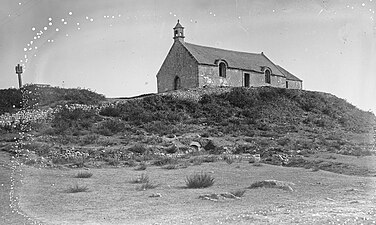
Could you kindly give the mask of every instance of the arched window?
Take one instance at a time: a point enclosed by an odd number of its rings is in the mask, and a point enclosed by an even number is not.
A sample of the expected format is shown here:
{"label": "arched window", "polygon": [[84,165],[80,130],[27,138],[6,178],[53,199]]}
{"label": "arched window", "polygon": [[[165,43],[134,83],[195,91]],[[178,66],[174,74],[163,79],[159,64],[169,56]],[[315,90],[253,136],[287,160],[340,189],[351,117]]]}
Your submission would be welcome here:
{"label": "arched window", "polygon": [[226,78],[226,64],[222,62],[219,64],[219,76],[222,77]]}
{"label": "arched window", "polygon": [[179,77],[177,75],[174,80],[174,90],[177,90],[181,88],[181,82]]}
{"label": "arched window", "polygon": [[266,83],[270,84],[271,82],[271,74],[270,70],[266,69],[268,70],[265,70],[265,83]]}

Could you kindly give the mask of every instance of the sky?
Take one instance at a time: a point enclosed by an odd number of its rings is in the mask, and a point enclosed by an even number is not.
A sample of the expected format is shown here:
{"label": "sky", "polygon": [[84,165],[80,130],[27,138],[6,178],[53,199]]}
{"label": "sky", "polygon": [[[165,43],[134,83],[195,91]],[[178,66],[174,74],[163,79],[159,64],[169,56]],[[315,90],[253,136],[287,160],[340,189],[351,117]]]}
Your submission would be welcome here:
{"label": "sky", "polygon": [[256,53],[263,52],[269,58],[303,80],[303,89],[331,93],[350,102],[363,110],[376,112],[376,0],[206,0],[21,0],[0,0],[0,89],[18,87],[18,82],[14,67],[19,63],[24,66],[23,83],[49,84],[53,86],[86,88],[111,97],[123,97],[156,92],[156,75],[173,43],[173,29],[178,19],[185,28],[185,41],[190,43],[232,50]]}

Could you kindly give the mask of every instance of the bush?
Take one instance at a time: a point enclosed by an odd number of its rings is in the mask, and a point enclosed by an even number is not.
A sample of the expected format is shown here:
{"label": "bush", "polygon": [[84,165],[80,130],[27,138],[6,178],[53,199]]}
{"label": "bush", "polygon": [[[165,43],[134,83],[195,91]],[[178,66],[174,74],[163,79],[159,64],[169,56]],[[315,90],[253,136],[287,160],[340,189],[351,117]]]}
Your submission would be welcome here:
{"label": "bush", "polygon": [[88,191],[88,187],[86,186],[80,186],[77,184],[73,186],[68,188],[67,191],[67,193],[75,193],[82,192],[86,192]]}
{"label": "bush", "polygon": [[94,110],[86,110],[78,108],[72,110],[64,106],[61,110],[55,113],[52,122],[52,126],[57,134],[71,134],[76,133],[81,130],[88,130],[92,125],[94,123],[98,120],[98,116],[96,114]]}
{"label": "bush", "polygon": [[105,96],[94,92],[89,90],[77,88],[68,89],[56,87],[52,87],[47,85],[43,86],[34,84],[29,84],[31,85],[26,85],[22,87],[23,99],[24,107],[28,107],[41,106],[49,105],[55,103],[83,104],[89,105],[98,103],[105,100]]}
{"label": "bush", "polygon": [[143,173],[144,174],[142,174],[135,179],[130,182],[133,183],[138,183],[136,184],[145,183],[149,183],[149,177],[148,175]]}
{"label": "bush", "polygon": [[137,144],[133,146],[128,149],[130,151],[134,153],[140,154],[144,154],[147,150],[147,149],[144,145],[140,144]]}
{"label": "bush", "polygon": [[186,177],[186,184],[187,188],[204,188],[209,187],[213,185],[215,179],[209,174],[201,172],[202,173],[197,173]]}
{"label": "bush", "polygon": [[138,171],[142,170],[146,170],[147,168],[147,164],[145,162],[141,162],[137,168],[134,170],[140,170]]}
{"label": "bush", "polygon": [[178,165],[176,164],[171,164],[164,166],[163,169],[171,170],[179,168],[178,167]]}
{"label": "bush", "polygon": [[225,157],[224,155],[224,160],[227,164],[231,164],[236,160],[232,157],[227,155]]}
{"label": "bush", "polygon": [[177,164],[178,162],[179,161],[175,158],[169,157],[163,157],[159,159],[154,162],[153,164],[157,166],[162,166],[170,164]]}
{"label": "bush", "polygon": [[171,154],[172,154],[176,153],[179,149],[176,145],[172,145],[164,149],[166,152],[166,153]]}
{"label": "bush", "polygon": [[97,133],[98,133],[105,136],[111,136],[120,132],[124,131],[125,127],[125,126],[121,120],[116,121],[114,120],[104,120],[97,129]]}
{"label": "bush", "polygon": [[111,106],[103,108],[102,108],[99,113],[100,115],[104,116],[115,117],[119,117],[121,113],[120,109],[115,106]]}
{"label": "bush", "polygon": [[258,101],[258,97],[255,91],[254,93],[253,93],[244,88],[240,87],[236,87],[238,88],[233,88],[230,92],[225,95],[225,99],[232,105],[236,107],[243,108],[250,108]]}
{"label": "bush", "polygon": [[10,113],[14,111],[16,109],[20,109],[22,106],[22,92],[18,89],[3,89],[1,90],[0,91],[0,97],[1,95],[0,102],[0,114],[2,114],[6,112]]}
{"label": "bush", "polygon": [[93,174],[89,172],[80,172],[74,177],[77,178],[88,178],[92,177]]}

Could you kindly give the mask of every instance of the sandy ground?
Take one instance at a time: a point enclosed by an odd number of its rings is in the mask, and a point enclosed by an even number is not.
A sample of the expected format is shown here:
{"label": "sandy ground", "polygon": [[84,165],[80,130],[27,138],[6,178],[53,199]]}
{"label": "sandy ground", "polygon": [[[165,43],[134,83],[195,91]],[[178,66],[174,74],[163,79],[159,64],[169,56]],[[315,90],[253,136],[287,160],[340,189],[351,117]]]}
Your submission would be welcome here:
{"label": "sandy ground", "polygon": [[[296,168],[289,168],[267,165],[258,168],[247,162],[236,162],[230,165],[222,161],[213,163],[207,163],[182,169],[168,170],[153,166],[148,167],[146,171],[137,171],[130,167],[114,168],[90,169],[93,176],[87,179],[73,178],[81,170],[65,169],[42,169],[26,166],[19,166],[24,175],[23,184],[20,190],[20,207],[28,215],[47,224],[376,224],[376,177],[359,177],[342,175],[324,171],[313,172],[312,169]],[[272,179],[295,183],[293,192],[277,189],[266,188],[254,189],[248,189],[243,197],[239,199],[221,199],[217,202],[199,199],[199,195],[215,193],[221,193],[248,188],[253,182],[266,179]],[[203,189],[185,189],[185,177],[195,172],[209,172],[215,179],[215,184],[211,187]],[[142,173],[146,173],[152,182],[159,185],[157,188],[144,191],[135,190],[138,185],[130,182]],[[74,193],[66,193],[67,188],[76,184],[89,187],[88,192]],[[162,197],[149,197],[158,192]]]}
{"label": "sandy ground", "polygon": [[15,190],[20,190],[20,186],[21,176],[22,171],[19,171],[20,168],[15,161],[11,161],[11,158],[7,152],[0,151],[0,224],[39,224],[39,223],[26,215],[20,210],[18,198],[18,192]]}

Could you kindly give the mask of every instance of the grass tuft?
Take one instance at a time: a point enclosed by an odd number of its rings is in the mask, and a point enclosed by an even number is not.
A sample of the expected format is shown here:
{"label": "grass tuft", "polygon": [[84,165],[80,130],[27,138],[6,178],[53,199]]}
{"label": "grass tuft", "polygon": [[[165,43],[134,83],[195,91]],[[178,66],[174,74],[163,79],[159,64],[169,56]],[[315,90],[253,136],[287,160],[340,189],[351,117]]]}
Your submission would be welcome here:
{"label": "grass tuft", "polygon": [[134,169],[137,170],[141,171],[142,170],[146,170],[147,168],[147,164],[145,162],[141,162],[137,168]]}
{"label": "grass tuft", "polygon": [[149,177],[148,175],[143,173],[144,174],[142,174],[135,179],[131,181],[133,182],[131,183],[139,183],[137,184],[144,183],[149,183]]}
{"label": "grass tuft", "polygon": [[178,169],[179,166],[176,164],[171,164],[164,166],[163,169],[171,170],[176,169]]}
{"label": "grass tuft", "polygon": [[209,187],[213,185],[215,179],[209,174],[201,172],[202,173],[197,173],[186,177],[186,184],[187,188],[204,188]]}
{"label": "grass tuft", "polygon": [[158,185],[150,183],[151,182],[148,182],[144,183],[136,188],[136,190],[140,191],[144,191],[148,189],[153,189],[157,187]]}
{"label": "grass tuft", "polygon": [[231,164],[236,160],[232,157],[230,156],[225,155],[227,156],[223,156],[225,157],[223,158],[226,163],[230,165]]}
{"label": "grass tuft", "polygon": [[76,178],[88,178],[92,177],[93,174],[89,172],[85,172],[87,171],[83,172],[79,172],[75,177]]}
{"label": "grass tuft", "polygon": [[67,191],[67,193],[74,193],[83,192],[87,192],[89,188],[86,186],[80,186],[77,184],[73,186],[68,188]]}

